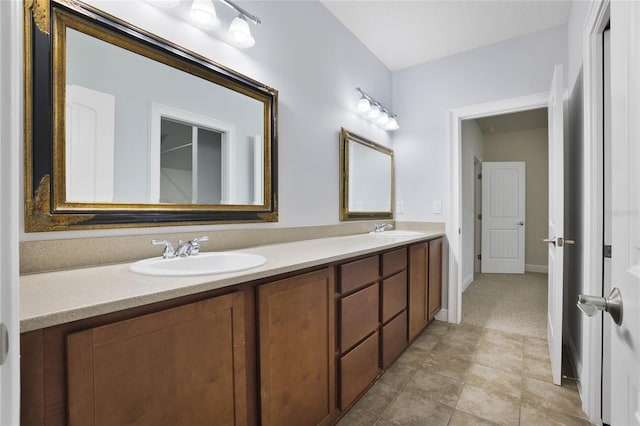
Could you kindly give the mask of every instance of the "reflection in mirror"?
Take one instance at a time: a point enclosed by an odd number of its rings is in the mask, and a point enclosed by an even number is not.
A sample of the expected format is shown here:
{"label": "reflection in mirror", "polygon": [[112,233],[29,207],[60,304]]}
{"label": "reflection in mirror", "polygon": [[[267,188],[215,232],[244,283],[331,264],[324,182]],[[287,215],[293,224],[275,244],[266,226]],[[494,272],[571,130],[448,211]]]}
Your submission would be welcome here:
{"label": "reflection in mirror", "polygon": [[[66,27],[66,126],[72,148],[67,159],[66,202],[172,203],[183,204],[252,204],[255,191],[253,173],[263,173],[262,169],[254,170],[253,136],[264,133],[264,106],[262,102],[206,80],[71,28]],[[188,136],[175,134],[179,141],[166,140],[166,122],[184,123],[183,130]],[[225,155],[210,163],[212,142],[198,141],[198,132],[205,139],[218,135],[218,152],[224,146]],[[101,155],[96,168],[85,166],[96,161],[96,149],[108,154],[105,160]],[[214,192],[220,192],[223,173],[226,193],[213,197]],[[215,183],[216,189],[208,188],[207,182]],[[172,150],[178,146],[182,147],[180,153]],[[191,165],[185,170],[187,156]],[[76,154],[84,151],[84,158]],[[108,193],[101,188],[112,188]],[[88,189],[77,190],[78,185]],[[86,146],[88,141],[95,146]]]}
{"label": "reflection in mirror", "polygon": [[25,9],[25,228],[27,232],[131,226],[277,221],[277,160],[276,155],[277,91],[83,3],[69,0],[27,2]]}
{"label": "reflection in mirror", "polygon": [[385,218],[393,218],[393,183],[394,175],[393,154],[392,150],[342,128],[341,133],[341,220]]}

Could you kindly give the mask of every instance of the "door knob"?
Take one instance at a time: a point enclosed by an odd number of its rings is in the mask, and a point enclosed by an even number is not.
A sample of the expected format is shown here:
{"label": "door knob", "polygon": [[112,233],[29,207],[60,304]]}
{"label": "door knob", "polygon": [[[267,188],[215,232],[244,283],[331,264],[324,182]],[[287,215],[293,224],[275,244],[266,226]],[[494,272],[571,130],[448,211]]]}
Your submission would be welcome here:
{"label": "door knob", "polygon": [[594,316],[599,310],[602,310],[609,313],[614,321],[618,326],[621,325],[623,316],[623,304],[620,290],[617,287],[612,289],[612,290],[608,297],[601,297],[584,295],[580,294],[578,297],[577,307],[585,314],[590,317]]}
{"label": "door knob", "polygon": [[524,221],[520,221],[518,224],[518,225],[523,226],[524,226]]}
{"label": "door knob", "polygon": [[550,243],[554,245],[556,244],[556,238],[554,235],[554,237],[546,239],[541,240],[546,243]]}

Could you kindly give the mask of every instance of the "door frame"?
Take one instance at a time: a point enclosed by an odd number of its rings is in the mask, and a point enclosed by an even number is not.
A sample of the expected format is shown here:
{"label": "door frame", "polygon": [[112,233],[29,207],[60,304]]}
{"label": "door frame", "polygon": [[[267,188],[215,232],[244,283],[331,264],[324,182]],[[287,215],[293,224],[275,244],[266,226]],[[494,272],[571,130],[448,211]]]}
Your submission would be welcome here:
{"label": "door frame", "polygon": [[[609,19],[609,0],[595,0],[591,3],[585,22],[583,37],[583,134],[585,147],[583,154],[583,179],[585,186],[583,205],[584,218],[583,227],[584,242],[583,247],[583,294],[602,296],[603,245],[603,180],[604,176],[603,165],[603,113],[602,60],[603,56],[602,35]],[[582,408],[592,423],[602,424],[601,383],[602,373],[602,344],[603,332],[602,321],[592,319],[583,315],[582,322],[581,366],[577,366],[579,379],[578,385],[582,398]]]}
{"label": "door frame", "polygon": [[23,137],[23,117],[22,90],[23,86],[22,63],[23,53],[22,22],[23,2],[11,1],[0,4],[0,50],[7,61],[2,63],[0,71],[0,137],[3,141],[0,147],[0,203],[3,207],[0,216],[0,244],[3,254],[0,260],[0,321],[7,325],[9,337],[8,359],[0,368],[0,424],[19,424],[20,406],[20,372],[19,347],[20,343],[19,314],[19,232],[21,225],[22,210],[21,205],[22,180],[20,176],[21,152]]}
{"label": "door frame", "polygon": [[447,320],[451,323],[460,323],[462,316],[462,265],[461,258],[462,254],[461,239],[462,213],[461,208],[462,204],[461,177],[462,130],[461,132],[462,121],[490,116],[499,115],[547,107],[549,91],[529,95],[456,108],[449,110],[450,169],[451,195],[450,201],[451,209],[445,223],[446,234],[449,244],[449,266]]}

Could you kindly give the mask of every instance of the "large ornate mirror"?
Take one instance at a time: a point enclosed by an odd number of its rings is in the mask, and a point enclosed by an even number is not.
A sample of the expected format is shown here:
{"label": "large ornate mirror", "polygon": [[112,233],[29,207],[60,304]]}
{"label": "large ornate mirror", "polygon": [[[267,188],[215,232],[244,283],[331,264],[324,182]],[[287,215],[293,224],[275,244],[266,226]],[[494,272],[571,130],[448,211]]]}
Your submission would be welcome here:
{"label": "large ornate mirror", "polygon": [[77,1],[65,0],[36,0],[25,2],[25,210],[25,229],[30,231],[208,223],[277,221],[277,146],[276,135],[277,91]]}
{"label": "large ornate mirror", "polygon": [[386,147],[347,130],[340,129],[340,220],[393,219],[394,189],[394,162],[393,151]]}

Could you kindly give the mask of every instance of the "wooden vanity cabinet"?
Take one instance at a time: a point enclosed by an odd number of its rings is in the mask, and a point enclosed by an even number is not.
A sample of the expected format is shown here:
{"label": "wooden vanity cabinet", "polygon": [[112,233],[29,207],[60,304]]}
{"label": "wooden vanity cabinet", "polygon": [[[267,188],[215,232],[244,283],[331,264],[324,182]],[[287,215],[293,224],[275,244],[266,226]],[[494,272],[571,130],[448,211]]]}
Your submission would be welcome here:
{"label": "wooden vanity cabinet", "polygon": [[434,319],[436,314],[441,310],[442,302],[442,238],[440,238],[429,241],[429,260],[428,301],[428,312],[427,319],[429,323]]}
{"label": "wooden vanity cabinet", "polygon": [[413,245],[409,247],[409,319],[408,323],[409,329],[409,340],[413,341],[441,309],[442,279],[442,237],[426,242]]}
{"label": "wooden vanity cabinet", "polygon": [[326,268],[321,270],[258,286],[260,391],[262,425],[329,425],[337,418],[335,371],[335,268]]}
{"label": "wooden vanity cabinet", "polygon": [[245,336],[243,296],[237,292],[74,333],[67,335],[68,421],[69,425],[89,425],[161,424],[182,425],[205,424],[247,425],[247,385],[245,365]]}

